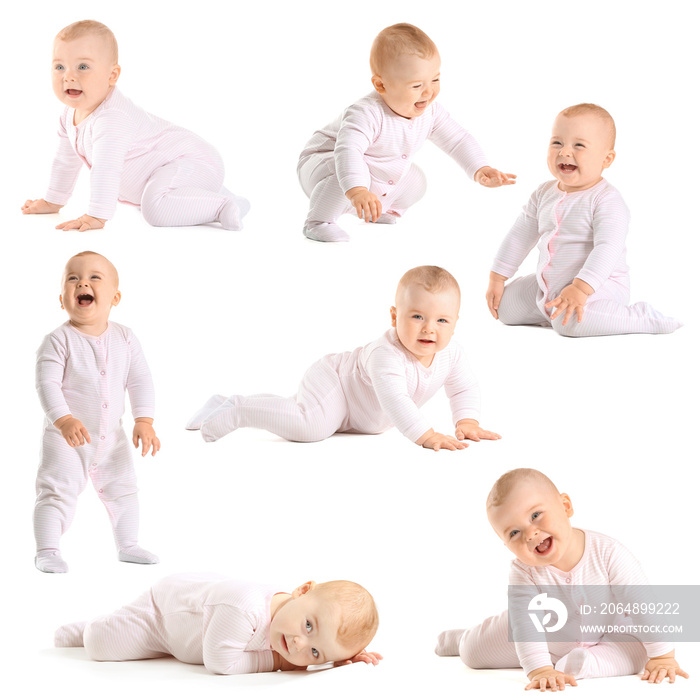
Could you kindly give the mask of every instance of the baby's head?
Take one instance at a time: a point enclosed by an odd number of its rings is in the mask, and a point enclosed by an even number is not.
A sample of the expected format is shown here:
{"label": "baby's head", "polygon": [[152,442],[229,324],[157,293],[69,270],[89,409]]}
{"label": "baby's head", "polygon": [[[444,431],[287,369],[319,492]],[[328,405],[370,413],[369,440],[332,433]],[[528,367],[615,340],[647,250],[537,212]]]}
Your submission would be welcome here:
{"label": "baby's head", "polygon": [[418,117],[424,113],[428,106],[439,94],[440,57],[436,45],[424,32],[411,24],[401,23],[385,28],[374,40],[370,54],[370,64],[372,72],[372,83],[388,107],[397,114],[406,118]]}
{"label": "baby's head", "polygon": [[54,40],[52,78],[54,93],[63,104],[71,108],[75,108],[78,119],[83,119],[104,101],[119,77],[118,52],[117,43],[113,33],[104,24],[91,20],[83,20],[69,25],[60,31]]}
{"label": "baby's head", "polygon": [[84,251],[72,257],[67,263],[62,276],[60,302],[62,307],[68,314],[71,324],[78,328],[88,328],[102,332],[106,329],[111,308],[119,303],[122,294],[118,291],[119,281],[117,270],[111,262],[100,254],[90,251]]}
{"label": "baby's head", "polygon": [[571,526],[569,519],[574,513],[569,495],[560,492],[548,477],[535,469],[515,469],[504,474],[496,481],[487,498],[487,514],[493,529],[512,553],[522,562],[530,566],[542,566],[551,565],[567,570],[572,561],[576,564],[582,554],[582,540]]}
{"label": "baby's head", "polygon": [[614,147],[616,135],[615,124],[610,114],[603,108],[594,104],[584,103],[569,107],[558,114],[554,123],[548,153],[547,162],[549,170],[559,182],[560,189],[567,192],[573,192],[588,189],[601,181],[603,170],[611,165],[615,157]]}
{"label": "baby's head", "polygon": [[448,272],[442,268],[434,266],[422,266],[411,269],[402,276],[397,289],[395,305],[390,308],[392,324],[396,329],[400,343],[425,366],[429,366],[432,362],[435,353],[447,347],[454,333],[460,306],[460,290],[456,279]]}
{"label": "baby's head", "polygon": [[363,650],[372,641],[378,626],[378,613],[372,596],[360,585],[349,581],[338,580],[320,584],[310,581],[295,589],[290,598],[275,611],[270,624],[270,641],[273,649],[293,665],[304,666],[348,660]]}

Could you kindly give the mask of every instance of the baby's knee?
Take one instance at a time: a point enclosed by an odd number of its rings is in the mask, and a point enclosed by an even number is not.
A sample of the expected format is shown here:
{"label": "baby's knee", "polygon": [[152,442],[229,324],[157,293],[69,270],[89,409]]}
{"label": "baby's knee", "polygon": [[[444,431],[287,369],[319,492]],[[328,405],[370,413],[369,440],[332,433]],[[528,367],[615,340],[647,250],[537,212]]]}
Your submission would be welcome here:
{"label": "baby's knee", "polygon": [[559,316],[551,322],[552,327],[555,331],[558,334],[565,337],[584,337],[590,334],[587,330],[585,319],[579,323],[575,316],[571,317],[564,326],[563,316]]}
{"label": "baby's knee", "polygon": [[108,652],[109,646],[103,629],[104,625],[101,620],[96,620],[87,624],[83,633],[83,644],[90,659],[97,661],[105,661],[110,660]]}

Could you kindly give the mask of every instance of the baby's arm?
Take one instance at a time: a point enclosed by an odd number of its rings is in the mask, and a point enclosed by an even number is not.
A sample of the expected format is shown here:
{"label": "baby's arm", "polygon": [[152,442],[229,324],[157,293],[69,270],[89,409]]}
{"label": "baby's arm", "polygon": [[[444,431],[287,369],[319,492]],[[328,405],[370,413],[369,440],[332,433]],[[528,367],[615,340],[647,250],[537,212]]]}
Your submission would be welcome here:
{"label": "baby's arm", "polygon": [[126,384],[135,422],[133,433],[133,445],[138,448],[140,442],[142,446],[142,457],[150,451],[154,457],[161,445],[153,427],[154,406],[155,402],[153,381],[144,355],[139,342],[130,330],[127,339],[130,351],[130,364]]}
{"label": "baby's arm", "polygon": [[650,658],[645,666],[645,669],[640,679],[652,683],[661,683],[664,678],[668,677],[670,683],[674,683],[677,675],[685,678],[689,678],[689,674],[683,670],[675,659],[675,650],[673,650],[662,656]]}
{"label": "baby's arm", "polygon": [[489,275],[489,285],[487,289],[486,296],[488,306],[493,318],[498,319],[498,310],[505,286],[505,282],[508,278],[504,275],[491,271]]}

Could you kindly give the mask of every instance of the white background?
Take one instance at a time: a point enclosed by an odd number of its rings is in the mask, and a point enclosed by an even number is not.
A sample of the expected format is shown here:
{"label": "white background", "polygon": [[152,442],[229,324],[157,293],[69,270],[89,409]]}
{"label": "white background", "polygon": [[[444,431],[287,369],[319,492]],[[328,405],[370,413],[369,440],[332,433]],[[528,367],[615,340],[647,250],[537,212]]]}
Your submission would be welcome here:
{"label": "white background", "polygon": [[[17,678],[19,698],[36,691],[61,697],[221,696],[248,690],[250,697],[409,694],[464,697],[475,690],[515,698],[525,684],[523,672],[468,671],[458,660],[433,656],[434,640],[441,629],[469,626],[504,608],[510,556],[489,527],[483,505],[492,482],[507,469],[529,465],[546,472],[575,503],[574,525],[614,535],[634,552],[655,584],[697,584],[697,406],[696,207],[697,58],[689,3],[504,1],[496,3],[408,2],[187,3],[174,1],[49,3],[42,0],[13,8],[4,26],[2,248],[5,288],[3,433],[5,486],[3,569],[5,680]],[[34,353],[44,335],[66,320],[58,302],[60,274],[68,257],[87,248],[108,256],[120,271],[123,299],[111,318],[133,328],[146,351],[157,389],[156,428],[164,447],[156,458],[137,459],[142,515],[141,543],[161,555],[160,566],[142,567],[117,563],[104,510],[89,486],[61,549],[72,570],[66,576],[40,574],[33,566],[32,506],[43,416],[33,387]],[[464,298],[456,338],[466,349],[483,387],[482,425],[503,434],[501,442],[475,444],[458,453],[422,451],[393,430],[381,436],[337,436],[318,444],[290,444],[262,431],[242,430],[213,445],[182,429],[188,417],[213,393],[293,392],[305,368],[323,354],[367,344],[386,330],[396,283],[403,272],[419,263],[443,265],[459,279]],[[508,328],[491,319],[483,299],[492,255],[533,189],[546,178],[545,153],[550,126],[558,110],[583,100],[603,104],[618,122],[617,158],[607,177],[622,193],[633,215],[628,247],[633,301],[646,300],[687,324],[673,335],[567,339],[545,329]],[[127,602],[161,576],[182,570],[224,572],[240,578],[275,581],[288,590],[308,579],[351,578],[373,591],[382,621],[373,648],[387,657],[378,668],[358,666],[312,674],[277,674],[224,678],[170,660],[105,665],[88,661],[83,650],[53,650],[52,631],[62,623],[98,615]],[[217,228],[151,229],[134,209],[122,205],[102,232],[56,233],[55,223],[84,213],[88,201],[87,172],[61,215],[23,218],[18,210],[24,199],[44,196],[61,106],[50,89],[51,43],[59,28],[86,17],[111,26],[120,44],[121,90],[146,110],[191,129],[218,147],[227,165],[227,186],[253,202],[242,233]],[[395,227],[373,227],[345,218],[350,244],[314,244],[300,235],[308,204],[295,177],[296,157],[310,135],[371,89],[367,52],[377,31],[400,20],[417,24],[435,40],[443,57],[441,103],[478,138],[494,167],[519,174],[517,186],[492,191],[474,185],[450,159],[428,143],[416,159],[428,176],[429,192]],[[652,690],[633,677],[584,681],[568,695],[606,697],[630,691],[697,697],[699,645],[684,645],[676,653],[692,680]],[[447,402],[442,392],[424,408],[439,431],[451,428]]]}

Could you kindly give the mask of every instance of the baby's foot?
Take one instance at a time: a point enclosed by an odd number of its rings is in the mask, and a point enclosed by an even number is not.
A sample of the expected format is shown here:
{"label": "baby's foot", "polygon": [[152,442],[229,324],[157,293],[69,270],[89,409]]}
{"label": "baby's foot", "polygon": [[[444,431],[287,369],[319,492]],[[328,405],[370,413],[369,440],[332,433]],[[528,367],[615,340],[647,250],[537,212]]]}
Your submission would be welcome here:
{"label": "baby's foot", "polygon": [[240,401],[241,397],[235,395],[230,397],[218,406],[201,422],[200,433],[205,442],[213,442],[236,430],[235,415],[237,406]]}
{"label": "baby's foot", "polygon": [[35,558],[35,564],[36,568],[43,572],[50,573],[68,573],[68,565],[62,558],[59,550],[52,549],[38,551]]}
{"label": "baby's foot", "polygon": [[373,223],[382,224],[396,224],[400,216],[397,212],[389,211],[388,212],[382,213],[378,219]]}
{"label": "baby's foot", "polygon": [[584,648],[575,648],[568,654],[560,658],[555,667],[557,671],[559,671],[565,674],[574,676],[574,678],[581,678],[583,669],[590,656],[590,652]]}
{"label": "baby's foot", "polygon": [[185,427],[186,430],[200,430],[201,426],[205,419],[227,400],[227,397],[219,395],[213,396],[190,418]]}
{"label": "baby's foot", "polygon": [[435,649],[435,653],[440,656],[455,656],[459,655],[459,643],[461,638],[465,631],[464,629],[456,629],[441,632],[438,637],[438,641]]}
{"label": "baby's foot", "polygon": [[304,227],[303,232],[306,237],[312,240],[323,242],[346,242],[350,240],[349,235],[339,226],[333,223],[321,222],[310,222]]}
{"label": "baby's foot", "polygon": [[54,637],[54,647],[83,647],[83,632],[88,622],[80,621],[82,622],[73,623],[61,626],[56,631]]}
{"label": "baby's foot", "polygon": [[218,219],[224,229],[236,231],[242,230],[243,226],[242,220],[250,209],[250,202],[246,199],[232,194],[226,191],[229,196],[220,211]]}
{"label": "baby's foot", "polygon": [[118,557],[119,561],[123,562],[139,564],[156,564],[160,562],[158,556],[144,549],[137,545],[133,545],[133,546],[125,548],[119,550]]}

